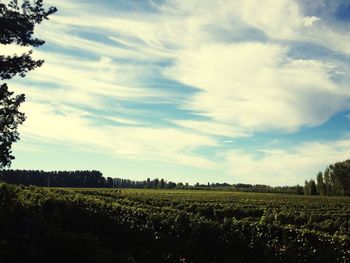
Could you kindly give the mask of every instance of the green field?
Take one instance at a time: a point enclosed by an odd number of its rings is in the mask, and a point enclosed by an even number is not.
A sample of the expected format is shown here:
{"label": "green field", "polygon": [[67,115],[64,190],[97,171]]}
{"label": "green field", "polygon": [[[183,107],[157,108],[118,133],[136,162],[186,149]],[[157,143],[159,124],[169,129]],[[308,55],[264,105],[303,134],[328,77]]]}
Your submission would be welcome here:
{"label": "green field", "polygon": [[[21,187],[4,184],[0,188],[1,202],[2,233],[6,230],[10,236],[5,234],[0,246],[3,251],[9,250],[9,257],[14,248],[21,249],[22,253],[17,252],[16,256],[24,255],[36,262],[59,262],[70,259],[88,262],[349,262],[350,248],[350,198],[342,197],[311,197],[292,195],[183,190],[88,189]],[[22,224],[26,225],[21,232],[17,226]],[[6,262],[6,256],[2,255],[1,262]],[[16,262],[26,262],[19,258]],[[27,229],[35,229],[32,233]],[[53,248],[61,247],[58,251]]]}

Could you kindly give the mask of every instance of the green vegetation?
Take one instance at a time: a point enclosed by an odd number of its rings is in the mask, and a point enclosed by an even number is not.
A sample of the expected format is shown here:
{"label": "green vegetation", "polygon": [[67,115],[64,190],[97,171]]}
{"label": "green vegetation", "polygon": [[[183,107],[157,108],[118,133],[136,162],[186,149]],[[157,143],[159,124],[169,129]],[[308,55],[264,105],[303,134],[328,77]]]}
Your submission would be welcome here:
{"label": "green vegetation", "polygon": [[192,190],[114,189],[52,188],[28,187],[0,184],[0,262],[64,262],[68,261],[85,262],[258,262],[326,262],[348,262],[350,255],[350,200],[345,197],[310,197],[294,195],[288,195]]}
{"label": "green vegetation", "polygon": [[[0,262],[38,262],[198,262],[350,262],[350,198],[337,196],[350,196],[350,160],[330,165],[324,173],[320,172],[316,178],[305,182],[305,186],[273,187],[262,185],[214,183],[190,185],[182,182],[176,183],[160,179],[137,181],[105,177],[99,171],[49,172],[0,170],[0,180],[15,184],[0,183]],[[25,100],[25,94],[15,95],[4,82],[16,76],[24,77],[29,72],[43,65],[43,60],[34,60],[31,51],[18,55],[0,55],[0,169],[10,166],[13,159],[12,144],[19,140],[18,128],[25,120],[25,114],[20,111],[20,106]],[[45,41],[34,37],[34,29],[57,10],[53,7],[45,9],[42,0],[14,0],[0,3],[0,44],[33,47],[41,47]],[[265,194],[269,192],[280,193],[292,193],[295,195]],[[309,196],[298,196],[303,193]],[[252,192],[267,192],[262,194]]]}
{"label": "green vegetation", "polygon": [[0,180],[11,184],[56,187],[77,187],[124,188],[147,189],[177,189],[210,190],[225,190],[249,192],[277,193],[298,194],[303,194],[303,189],[300,185],[293,186],[273,187],[266,185],[236,184],[218,183],[198,184],[192,185],[180,182],[177,183],[163,179],[156,178],[152,180],[148,177],[147,180],[138,181],[127,179],[104,177],[100,171],[53,171],[49,172],[37,170],[0,170]]}
{"label": "green vegetation", "polygon": [[28,185],[50,187],[87,187],[91,188],[104,187],[108,187],[110,186],[109,182],[111,178],[104,178],[101,172],[97,171],[56,171],[48,172],[36,170],[0,170],[0,180],[8,183],[20,185]]}
{"label": "green vegetation", "polygon": [[324,196],[322,195],[331,196],[350,196],[350,160],[345,160],[347,161],[339,162],[335,163],[328,166],[324,173],[320,172],[317,174],[316,181],[312,179],[308,181],[305,181],[304,190],[305,195],[319,195]]}

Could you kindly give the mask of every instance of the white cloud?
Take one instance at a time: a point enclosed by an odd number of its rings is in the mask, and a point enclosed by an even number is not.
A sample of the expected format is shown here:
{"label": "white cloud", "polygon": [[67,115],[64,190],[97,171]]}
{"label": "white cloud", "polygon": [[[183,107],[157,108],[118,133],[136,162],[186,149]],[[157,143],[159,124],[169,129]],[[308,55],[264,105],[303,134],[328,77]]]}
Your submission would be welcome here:
{"label": "white cloud", "polygon": [[[27,82],[15,81],[11,84],[16,90],[27,93],[28,103],[23,107],[29,118],[22,130],[22,136],[58,142],[66,145],[73,144],[85,149],[106,152],[114,156],[126,156],[130,158],[158,160],[205,168],[217,167],[209,155],[196,154],[201,147],[218,147],[216,136],[232,138],[251,136],[258,132],[277,130],[285,132],[295,132],[305,126],[316,126],[324,123],[335,114],[350,107],[350,96],[347,81],[337,82],[337,72],[341,72],[344,79],[350,72],[350,67],[324,57],[296,58],[292,53],[293,45],[306,43],[310,45],[317,44],[339,54],[350,54],[350,36],[328,26],[326,22],[314,16],[304,16],[297,1],[283,0],[235,0],[196,0],[190,1],[170,0],[160,4],[152,3],[157,12],[126,11],[109,8],[102,2],[88,4],[81,1],[48,1],[60,10],[48,21],[39,26],[37,34],[48,42],[49,48],[34,52],[36,56],[46,60],[44,66],[28,75]],[[328,154],[343,158],[344,148],[315,142],[288,150],[265,151],[265,158],[257,159],[250,153],[242,151],[230,151],[226,158],[234,167],[234,175],[244,179],[250,174],[251,181],[257,175],[255,183],[271,182],[282,185],[289,177],[298,181],[318,165],[324,165]],[[142,109],[135,109],[139,118],[132,119],[121,115],[100,117],[94,114],[95,110],[115,112],[119,101],[136,103],[171,103],[181,109],[168,121],[178,126],[174,128],[150,128],[146,120],[142,121]],[[156,78],[175,81],[197,88],[197,92],[180,92],[167,87],[155,88],[150,85]],[[106,119],[116,123],[120,126],[98,126],[87,117]],[[313,155],[308,155],[306,147],[322,150],[322,163]],[[0,53],[22,52],[14,46],[0,46]],[[180,114],[184,110],[199,115],[201,119],[188,119]],[[296,161],[296,167],[284,172],[284,176],[277,176],[287,165],[291,165]]]}
{"label": "white cloud", "polygon": [[196,131],[200,133],[208,134],[212,135],[221,136],[225,136],[234,138],[239,137],[245,137],[250,135],[250,134],[241,130],[240,130],[228,125],[215,122],[211,121],[207,121],[187,120],[174,120],[173,123],[182,127]]}
{"label": "white cloud", "polygon": [[294,38],[297,30],[301,26],[302,18],[297,4],[295,1],[285,0],[276,1],[272,0],[264,0],[260,1],[248,0],[239,1],[238,8],[235,13],[241,17],[243,21],[251,25],[260,29],[270,36],[274,38]]}
{"label": "white cloud", "polygon": [[329,164],[347,159],[349,155],[348,150],[350,146],[350,141],[348,138],[331,142],[309,142],[285,149],[276,148],[262,149],[255,153],[236,150],[229,151],[226,156],[227,168],[227,172],[232,175],[235,182],[242,182],[256,184],[264,184],[279,185],[284,185],[303,184],[305,179],[315,178],[316,174],[320,171],[324,170]]}
{"label": "white cloud", "polygon": [[316,22],[320,20],[320,18],[313,16],[309,16],[305,17],[302,19],[305,27],[307,27],[311,26]]}
{"label": "white cloud", "polygon": [[182,52],[177,64],[166,71],[166,75],[184,83],[198,88],[202,91],[198,93],[183,107],[199,112],[215,121],[241,129],[251,131],[259,131],[277,129],[293,131],[304,125],[313,126],[318,125],[326,121],[334,114],[349,107],[349,91],[337,86],[331,79],[330,66],[320,61],[310,60],[294,60],[287,57],[288,49],[283,46],[275,44],[249,43],[241,44],[225,44],[205,45],[194,50],[187,50]]}
{"label": "white cloud", "polygon": [[15,54],[20,55],[24,53],[29,51],[30,49],[28,47],[24,47],[12,44],[5,45],[1,44],[0,45],[0,54],[3,55],[8,56],[13,55]]}
{"label": "white cloud", "polygon": [[[115,157],[132,158],[147,160],[154,160],[210,169],[216,167],[215,163],[204,157],[197,155],[193,151],[203,146],[216,147],[216,142],[209,137],[170,128],[161,128],[137,126],[128,127],[107,125],[94,125],[88,118],[91,114],[82,110],[78,110],[71,107],[60,107],[58,110],[54,105],[46,104],[41,104],[33,103],[23,105],[23,110],[29,116],[25,123],[21,129],[21,133],[24,138],[39,138],[45,141],[50,141],[85,150],[110,154]],[[111,118],[120,123],[120,118]],[[129,120],[121,119],[125,122]]]}

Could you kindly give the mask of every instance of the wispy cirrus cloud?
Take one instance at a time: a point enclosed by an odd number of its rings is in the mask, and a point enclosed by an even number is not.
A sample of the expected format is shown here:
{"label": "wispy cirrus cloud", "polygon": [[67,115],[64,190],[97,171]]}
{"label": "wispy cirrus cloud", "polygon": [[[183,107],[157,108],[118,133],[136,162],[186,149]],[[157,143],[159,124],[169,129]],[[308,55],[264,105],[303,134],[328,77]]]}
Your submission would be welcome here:
{"label": "wispy cirrus cloud", "polygon": [[[112,124],[106,125],[95,125],[93,120],[88,117],[94,117],[88,112],[70,107],[57,106],[54,108],[50,105],[45,105],[33,102],[24,106],[23,110],[30,116],[21,130],[25,136],[68,145],[72,147],[83,149],[95,152],[107,153],[125,158],[134,158],[146,160],[155,160],[199,167],[213,168],[217,164],[192,153],[193,150],[204,146],[210,146],[215,147],[216,143],[213,139],[203,136],[170,128],[159,128],[136,126],[117,126]],[[137,122],[132,123],[128,120],[112,117],[111,121],[126,124],[132,124],[137,125]]]}
{"label": "wispy cirrus cloud", "polygon": [[[235,173],[244,182],[256,161],[254,154],[238,149],[223,147],[220,142],[258,136],[260,132],[281,133],[301,133],[304,127],[316,127],[327,122],[338,113],[350,109],[350,91],[348,86],[350,69],[349,46],[350,39],[346,27],[338,25],[324,14],[319,16],[309,6],[298,1],[281,0],[277,2],[272,0],[255,1],[249,0],[187,1],[171,0],[142,2],[137,4],[107,1],[69,1],[63,0],[56,3],[52,0],[46,3],[58,6],[59,12],[48,22],[39,26],[37,34],[48,42],[45,48],[35,51],[36,57],[47,60],[43,67],[29,74],[25,81],[16,80],[11,84],[18,91],[27,92],[28,104],[24,108],[29,118],[22,130],[22,136],[54,141],[65,144],[107,153],[117,158],[124,156],[137,159],[163,161],[197,167],[218,169],[219,173],[228,173],[218,166],[228,167],[233,163],[241,167]],[[294,175],[308,173],[321,163],[312,161],[312,156],[306,158],[301,148],[285,149],[281,147],[259,160],[257,173],[261,171],[264,180],[276,183],[291,178],[289,182],[300,181],[301,177]],[[280,164],[279,171],[293,160],[300,164],[291,172],[282,177],[275,172],[266,172],[269,164],[275,157]],[[326,145],[323,157],[337,152],[339,158],[344,155],[344,148]],[[8,52],[21,52],[15,47],[6,47]],[[200,152],[204,146],[212,150]],[[218,158],[217,151],[223,151],[223,155]],[[305,144],[303,149],[314,144]]]}

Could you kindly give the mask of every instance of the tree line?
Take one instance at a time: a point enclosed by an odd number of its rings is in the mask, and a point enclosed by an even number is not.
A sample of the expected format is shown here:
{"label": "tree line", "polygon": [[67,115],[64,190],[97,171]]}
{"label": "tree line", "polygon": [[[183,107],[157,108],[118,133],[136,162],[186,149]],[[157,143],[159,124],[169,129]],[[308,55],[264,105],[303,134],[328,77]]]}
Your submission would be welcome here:
{"label": "tree line", "polygon": [[[123,188],[128,188],[149,189],[172,189],[183,186],[184,184],[180,182],[181,183],[177,183],[170,181],[166,181],[166,180],[162,178],[160,179],[156,178],[152,180],[148,177],[147,180],[138,181],[127,179],[117,178],[113,178],[113,183],[110,187]],[[185,184],[188,186],[188,183]]]}
{"label": "tree line", "polygon": [[4,170],[0,170],[0,180],[9,183],[13,184],[29,185],[45,187],[75,187],[98,188],[128,188],[151,189],[169,189],[189,187],[189,184],[177,183],[163,179],[156,178],[152,180],[148,178],[142,181],[137,181],[128,179],[105,177],[103,175],[100,171],[93,170],[91,171],[87,170],[81,171],[53,171],[31,170],[15,170],[8,169]]}
{"label": "tree line", "polygon": [[202,184],[198,183],[191,185],[188,183],[167,181],[163,178],[159,179],[134,180],[120,178],[104,177],[100,171],[93,170],[91,171],[55,171],[27,170],[0,170],[0,180],[8,183],[15,184],[29,185],[47,187],[62,187],[107,188],[126,188],[149,189],[182,189],[205,190],[225,190],[250,192],[280,193],[331,196],[350,196],[350,160],[346,161],[332,164],[326,169],[324,173],[319,172],[315,179],[306,180],[304,187],[298,185],[294,186],[272,186],[260,184],[253,185],[240,183],[236,184],[220,183],[212,183]]}
{"label": "tree line", "polygon": [[125,188],[148,189],[182,189],[205,190],[226,190],[250,192],[284,193],[295,194],[302,194],[303,190],[301,186],[280,186],[274,187],[266,185],[257,184],[257,185],[238,183],[239,184],[217,183],[212,183],[202,184],[198,183],[191,185],[188,183],[168,181],[163,178],[159,179],[158,178],[152,179],[148,178],[145,180],[134,180],[119,178],[104,177],[100,171],[93,170],[91,171],[53,171],[31,170],[13,170],[7,169],[5,170],[0,170],[0,180],[8,183],[15,184],[29,185],[45,187],[54,187],[109,188]]}
{"label": "tree line", "polygon": [[97,188],[102,187],[106,187],[107,183],[107,179],[103,177],[102,173],[94,170],[90,171],[52,171],[48,172],[39,170],[2,170],[0,173],[0,180],[13,184],[31,185],[35,186],[48,187],[84,187],[89,188],[95,187]]}
{"label": "tree line", "polygon": [[324,172],[319,172],[315,179],[306,180],[304,186],[304,194],[307,195],[335,196],[350,196],[350,159],[342,162],[337,162],[328,166]]}
{"label": "tree line", "polygon": [[157,178],[153,179],[147,178],[147,180],[143,180],[139,181],[127,179],[117,178],[107,178],[108,187],[125,188],[150,189],[180,189],[203,190],[226,190],[246,192],[286,193],[291,194],[303,194],[303,187],[298,185],[292,186],[272,186],[260,184],[252,185],[254,184],[248,184],[240,183],[236,184],[220,183],[210,183],[204,184],[196,183],[192,185],[188,183],[167,181],[163,178],[159,179]]}

